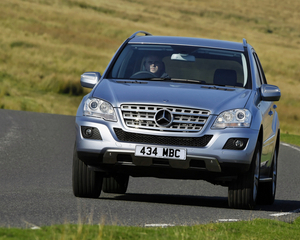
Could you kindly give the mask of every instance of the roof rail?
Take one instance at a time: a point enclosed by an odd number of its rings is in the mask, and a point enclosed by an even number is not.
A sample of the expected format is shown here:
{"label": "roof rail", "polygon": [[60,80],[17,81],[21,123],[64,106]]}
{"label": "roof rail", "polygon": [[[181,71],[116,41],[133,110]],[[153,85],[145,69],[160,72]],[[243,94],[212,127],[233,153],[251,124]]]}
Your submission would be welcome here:
{"label": "roof rail", "polygon": [[138,31],[136,32],[129,37],[130,38],[134,38],[135,37],[140,33],[145,34],[145,36],[149,36],[153,35],[145,31]]}
{"label": "roof rail", "polygon": [[244,37],[243,39],[243,44],[244,48],[247,48],[247,41]]}

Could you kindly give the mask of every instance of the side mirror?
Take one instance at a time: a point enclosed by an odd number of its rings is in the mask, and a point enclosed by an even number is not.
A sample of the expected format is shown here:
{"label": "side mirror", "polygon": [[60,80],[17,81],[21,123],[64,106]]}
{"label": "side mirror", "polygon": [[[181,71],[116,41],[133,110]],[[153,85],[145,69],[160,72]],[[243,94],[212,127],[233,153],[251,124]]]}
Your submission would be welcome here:
{"label": "side mirror", "polygon": [[81,81],[81,86],[84,87],[88,88],[92,88],[97,84],[101,77],[101,74],[98,72],[87,72],[81,75],[80,83]]}
{"label": "side mirror", "polygon": [[261,94],[262,100],[267,101],[279,101],[280,97],[281,97],[281,93],[280,89],[276,86],[267,84],[263,84],[261,87]]}

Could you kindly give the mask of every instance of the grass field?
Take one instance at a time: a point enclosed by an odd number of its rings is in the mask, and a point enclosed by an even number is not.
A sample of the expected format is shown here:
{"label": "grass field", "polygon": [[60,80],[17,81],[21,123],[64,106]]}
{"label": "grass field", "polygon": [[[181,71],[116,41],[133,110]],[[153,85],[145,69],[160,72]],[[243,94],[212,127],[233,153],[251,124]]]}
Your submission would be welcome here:
{"label": "grass field", "polygon": [[81,87],[79,82],[81,74],[86,71],[99,71],[103,73],[107,64],[121,43],[135,31],[144,30],[156,35],[170,35],[222,39],[242,42],[242,38],[246,38],[249,43],[254,46],[260,57],[269,83],[277,85],[281,88],[282,94],[281,100],[278,104],[278,111],[280,116],[282,133],[300,135],[300,127],[299,123],[300,115],[300,74],[300,5],[300,1],[256,0],[245,1],[235,0],[201,0],[172,0],[168,1],[114,0],[107,1],[103,0],[0,0],[0,29],[1,33],[0,44],[0,108],[62,114],[75,115],[77,107],[82,97],[88,91]]}
{"label": "grass field", "polygon": [[259,219],[251,221],[220,223],[190,226],[180,226],[164,228],[148,228],[134,227],[97,225],[81,225],[83,224],[73,225],[68,224],[62,225],[54,225],[33,230],[31,229],[16,229],[0,228],[0,239],[10,240],[15,239],[20,239],[24,240],[28,239],[43,240],[47,239],[56,240],[86,240],[90,239],[101,240],[111,240],[115,239],[122,240],[158,240],[199,240],[203,239],[212,240],[227,240],[231,239],[246,240],[256,240],[293,239],[298,240],[300,237],[300,220],[298,219],[292,223],[287,223],[274,220],[266,220]]}

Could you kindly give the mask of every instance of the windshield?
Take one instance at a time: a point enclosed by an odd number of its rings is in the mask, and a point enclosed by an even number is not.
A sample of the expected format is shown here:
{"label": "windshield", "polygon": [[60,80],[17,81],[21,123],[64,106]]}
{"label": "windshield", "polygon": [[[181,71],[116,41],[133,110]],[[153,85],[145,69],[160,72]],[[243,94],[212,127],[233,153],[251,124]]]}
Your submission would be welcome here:
{"label": "windshield", "polygon": [[248,82],[248,72],[246,59],[243,52],[190,46],[171,45],[145,44],[128,44],[121,53],[108,74],[108,78],[119,79],[148,80],[178,81],[205,84],[209,84],[221,86],[229,86],[250,88],[252,84]]}

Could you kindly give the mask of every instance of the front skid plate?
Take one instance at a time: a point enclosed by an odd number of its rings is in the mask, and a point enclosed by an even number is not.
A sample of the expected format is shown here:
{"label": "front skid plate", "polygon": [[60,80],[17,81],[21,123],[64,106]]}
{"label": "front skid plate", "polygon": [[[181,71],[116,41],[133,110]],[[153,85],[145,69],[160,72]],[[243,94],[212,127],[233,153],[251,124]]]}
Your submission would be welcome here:
{"label": "front skid plate", "polygon": [[[112,164],[116,164],[118,161],[118,155],[130,155],[132,160],[132,164],[136,165],[137,166],[149,166],[153,165],[153,158],[143,157],[136,157],[133,150],[125,150],[119,151],[121,150],[107,149],[103,157],[103,163]],[[175,160],[173,159],[168,161],[170,166],[173,168],[186,169],[190,168],[190,161],[193,160],[205,161],[206,170],[210,171],[211,172],[221,172],[221,168],[217,159],[210,157],[203,157],[199,156],[187,155],[185,160],[184,161],[180,160]]]}

